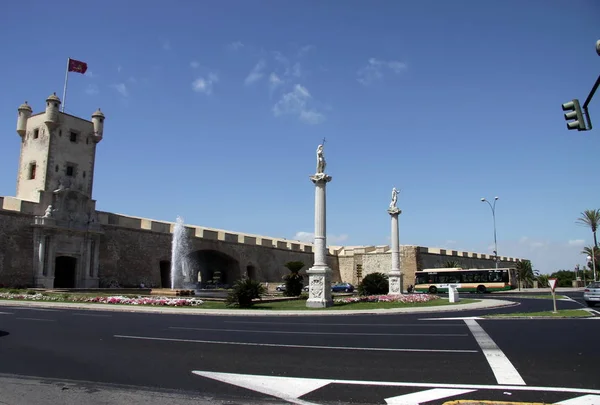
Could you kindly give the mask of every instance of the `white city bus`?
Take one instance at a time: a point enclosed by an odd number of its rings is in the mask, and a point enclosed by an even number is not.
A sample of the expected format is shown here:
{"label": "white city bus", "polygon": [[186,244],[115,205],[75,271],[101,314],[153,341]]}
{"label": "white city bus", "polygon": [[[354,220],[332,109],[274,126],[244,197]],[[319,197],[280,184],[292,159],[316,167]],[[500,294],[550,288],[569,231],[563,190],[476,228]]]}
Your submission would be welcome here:
{"label": "white city bus", "polygon": [[434,294],[440,292],[447,292],[450,285],[456,285],[459,292],[473,292],[484,293],[490,291],[495,291],[510,290],[517,287],[516,268],[496,268],[477,269],[443,268],[433,268],[415,272],[416,274],[414,290],[418,292],[426,292]]}

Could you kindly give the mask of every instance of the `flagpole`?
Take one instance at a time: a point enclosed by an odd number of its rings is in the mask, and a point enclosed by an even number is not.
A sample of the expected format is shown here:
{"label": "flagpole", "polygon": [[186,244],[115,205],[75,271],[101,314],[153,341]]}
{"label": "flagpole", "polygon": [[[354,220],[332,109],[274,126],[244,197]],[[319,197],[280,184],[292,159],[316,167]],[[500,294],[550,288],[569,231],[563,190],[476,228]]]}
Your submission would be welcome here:
{"label": "flagpole", "polygon": [[62,107],[62,111],[64,114],[66,101],[66,96],[68,80],[68,75],[70,62],[70,58],[68,58],[67,62],[67,66],[65,76],[65,80],[63,94]]}

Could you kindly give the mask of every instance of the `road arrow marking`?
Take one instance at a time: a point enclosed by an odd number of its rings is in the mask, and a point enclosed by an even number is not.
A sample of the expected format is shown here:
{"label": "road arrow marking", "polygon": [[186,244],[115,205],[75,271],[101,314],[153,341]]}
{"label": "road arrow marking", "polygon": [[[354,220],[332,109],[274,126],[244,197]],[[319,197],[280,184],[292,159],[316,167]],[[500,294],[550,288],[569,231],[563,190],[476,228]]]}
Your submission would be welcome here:
{"label": "road arrow marking", "polygon": [[297,404],[308,405],[313,403],[301,400],[298,400],[299,397],[330,384],[331,380],[271,376],[251,375],[237,374],[214,372],[192,371],[192,373],[208,378],[234,385],[247,389],[276,397]]}
{"label": "road arrow marking", "polygon": [[437,388],[433,389],[427,390],[384,399],[387,404],[400,405],[418,405],[422,403],[441,399],[453,396],[469,393],[475,391],[470,389],[446,389]]}
{"label": "road arrow marking", "polygon": [[583,396],[577,397],[570,399],[558,402],[557,405],[595,405],[600,404],[600,396],[598,395],[585,395]]}
{"label": "road arrow marking", "polygon": [[438,320],[479,320],[484,319],[486,318],[478,317],[447,317],[445,318],[423,318],[419,319],[419,321]]}

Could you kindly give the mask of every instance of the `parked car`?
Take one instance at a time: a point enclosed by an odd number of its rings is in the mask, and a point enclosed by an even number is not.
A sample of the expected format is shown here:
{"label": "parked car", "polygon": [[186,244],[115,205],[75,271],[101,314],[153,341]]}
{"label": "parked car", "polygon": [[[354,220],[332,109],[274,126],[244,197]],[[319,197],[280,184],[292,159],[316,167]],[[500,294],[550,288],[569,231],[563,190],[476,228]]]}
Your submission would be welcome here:
{"label": "parked car", "polygon": [[348,283],[337,283],[331,287],[331,291],[334,292],[352,292],[354,291],[354,287],[352,284]]}
{"label": "parked car", "polygon": [[600,303],[600,282],[592,282],[585,288],[584,292],[583,297],[586,303],[590,307],[596,306],[596,303]]}
{"label": "parked car", "polygon": [[276,291],[278,291],[282,292],[286,290],[286,286],[285,284],[281,284],[276,287]]}

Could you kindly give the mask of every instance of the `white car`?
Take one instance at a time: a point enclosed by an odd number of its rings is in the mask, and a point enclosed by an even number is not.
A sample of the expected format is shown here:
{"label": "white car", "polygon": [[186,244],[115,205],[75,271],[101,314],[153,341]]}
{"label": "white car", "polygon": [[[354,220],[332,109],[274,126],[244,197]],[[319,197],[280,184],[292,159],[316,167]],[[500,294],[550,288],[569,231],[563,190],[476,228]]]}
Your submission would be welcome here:
{"label": "white car", "polygon": [[585,288],[584,292],[583,297],[586,303],[590,307],[596,306],[596,303],[600,303],[600,282],[592,282]]}

